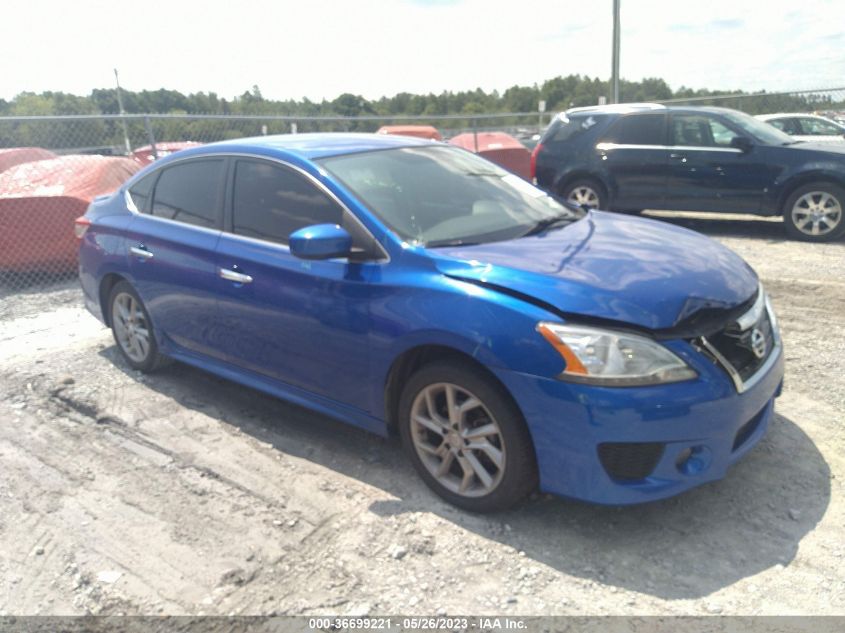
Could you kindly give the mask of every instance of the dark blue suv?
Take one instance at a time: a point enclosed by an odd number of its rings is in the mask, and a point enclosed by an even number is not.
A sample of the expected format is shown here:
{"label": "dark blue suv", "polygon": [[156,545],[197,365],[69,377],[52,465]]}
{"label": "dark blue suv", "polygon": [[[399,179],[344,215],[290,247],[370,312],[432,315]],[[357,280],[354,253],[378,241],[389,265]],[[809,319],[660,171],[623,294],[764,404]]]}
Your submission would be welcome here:
{"label": "dark blue suv", "polygon": [[767,216],[782,215],[789,235],[809,241],[828,241],[845,234],[845,145],[798,142],[777,129],[746,114],[730,109],[711,107],[679,107],[650,104],[625,104],[572,109],[558,115],[547,129],[531,158],[537,185],[575,204],[619,211],[638,211],[645,208],[655,209],[752,213]]}

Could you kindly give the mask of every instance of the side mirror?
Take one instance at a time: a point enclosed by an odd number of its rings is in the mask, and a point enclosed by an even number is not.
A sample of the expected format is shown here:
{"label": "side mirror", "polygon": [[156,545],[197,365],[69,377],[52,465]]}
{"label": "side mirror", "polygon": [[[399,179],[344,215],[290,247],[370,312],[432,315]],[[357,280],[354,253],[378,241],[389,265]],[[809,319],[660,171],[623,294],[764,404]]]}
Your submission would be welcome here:
{"label": "side mirror", "polygon": [[292,254],[299,258],[309,260],[322,260],[349,256],[352,249],[352,238],[346,230],[338,225],[332,224],[321,224],[304,227],[294,232],[289,236],[289,247]]}
{"label": "side mirror", "polygon": [[743,136],[736,136],[731,139],[730,146],[740,150],[745,153],[749,152],[753,148],[753,144],[751,140],[747,137]]}

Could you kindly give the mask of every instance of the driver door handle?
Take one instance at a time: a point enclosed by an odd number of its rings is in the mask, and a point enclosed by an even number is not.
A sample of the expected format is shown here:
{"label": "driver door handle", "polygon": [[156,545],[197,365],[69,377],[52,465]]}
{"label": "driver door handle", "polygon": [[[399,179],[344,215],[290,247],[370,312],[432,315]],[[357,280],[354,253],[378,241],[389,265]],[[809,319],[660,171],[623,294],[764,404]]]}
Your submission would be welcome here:
{"label": "driver door handle", "polygon": [[251,276],[228,269],[218,268],[218,275],[223,279],[243,284],[252,283],[253,279]]}

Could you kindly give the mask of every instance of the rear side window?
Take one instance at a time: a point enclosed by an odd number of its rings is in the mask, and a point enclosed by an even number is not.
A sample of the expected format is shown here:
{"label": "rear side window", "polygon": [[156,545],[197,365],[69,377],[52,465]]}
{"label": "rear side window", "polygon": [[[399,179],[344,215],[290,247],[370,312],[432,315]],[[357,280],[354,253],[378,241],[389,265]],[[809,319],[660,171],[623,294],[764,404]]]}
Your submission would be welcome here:
{"label": "rear side window", "polygon": [[666,145],[665,114],[648,113],[650,114],[631,114],[623,116],[614,124],[613,124],[601,141],[623,145]]}
{"label": "rear side window", "polygon": [[214,228],[219,226],[218,198],[221,182],[223,163],[222,158],[212,160],[200,160],[183,163],[164,169],[155,187],[152,208],[152,215],[206,228]]}
{"label": "rear side window", "polygon": [[232,207],[233,233],[287,245],[290,233],[304,227],[317,224],[343,224],[343,210],[332,200],[304,177],[288,169],[260,161],[241,160],[236,163]]}

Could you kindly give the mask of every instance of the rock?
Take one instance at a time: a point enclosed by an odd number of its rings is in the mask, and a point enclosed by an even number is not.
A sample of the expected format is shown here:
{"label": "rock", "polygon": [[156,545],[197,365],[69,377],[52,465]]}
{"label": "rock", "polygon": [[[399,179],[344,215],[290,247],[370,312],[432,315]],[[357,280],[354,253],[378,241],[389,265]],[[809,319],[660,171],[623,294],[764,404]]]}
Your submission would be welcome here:
{"label": "rock", "polygon": [[75,379],[71,376],[66,376],[62,378],[60,382],[65,385],[70,385],[75,384]]}
{"label": "rock", "polygon": [[111,584],[115,582],[122,576],[122,572],[113,570],[106,570],[98,573],[97,576],[97,581],[104,583]]}
{"label": "rock", "polygon": [[352,604],[347,610],[346,615],[353,616],[367,616],[370,612],[372,608],[370,603],[361,603],[359,604]]}
{"label": "rock", "polygon": [[395,559],[399,560],[406,556],[407,550],[404,546],[400,545],[394,545],[390,550],[390,556]]}
{"label": "rock", "polygon": [[34,553],[37,555],[43,555],[45,551],[43,547],[37,547]]}
{"label": "rock", "polygon": [[715,614],[721,614],[723,610],[720,606],[712,604],[708,604],[705,608],[708,613]]}
{"label": "rock", "polygon": [[790,519],[794,521],[798,521],[800,518],[800,512],[797,510],[793,509],[789,509],[788,511],[788,515]]}
{"label": "rock", "polygon": [[508,596],[505,601],[506,604],[514,604],[518,602],[518,598],[515,596]]}

